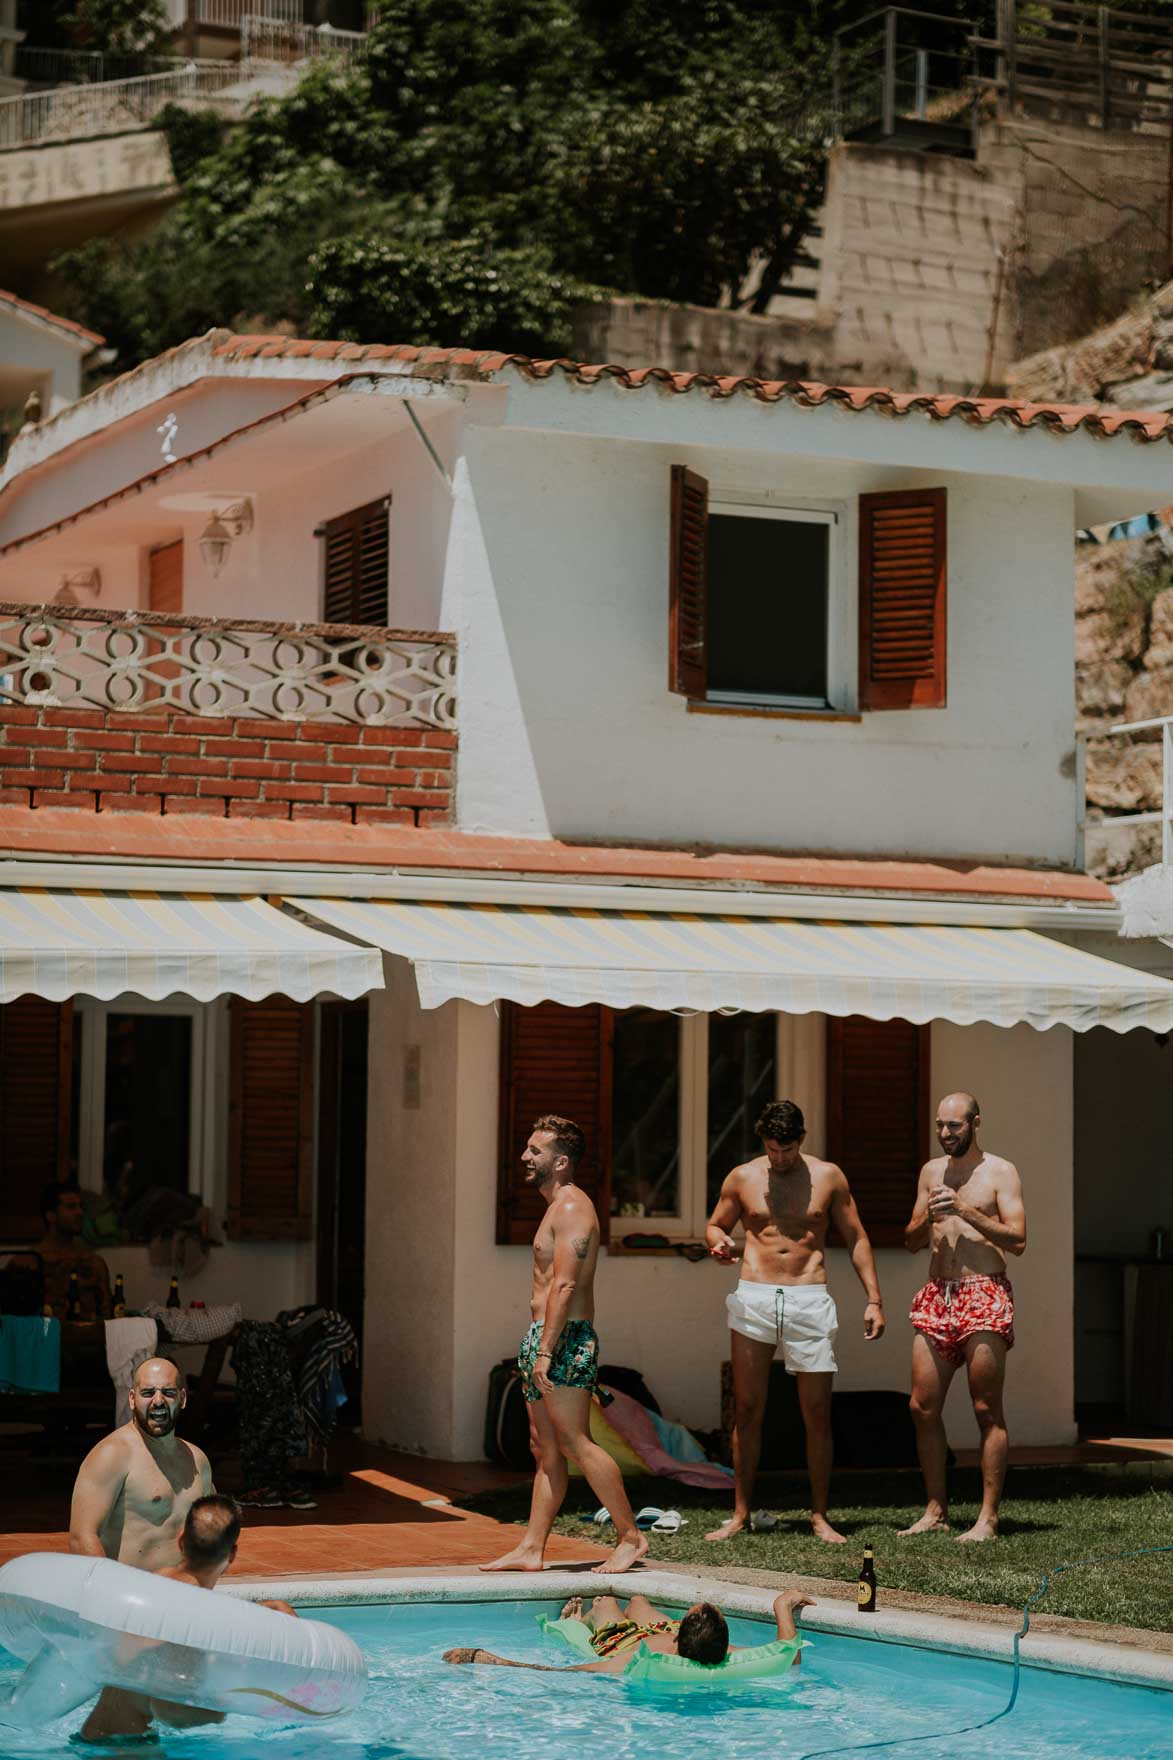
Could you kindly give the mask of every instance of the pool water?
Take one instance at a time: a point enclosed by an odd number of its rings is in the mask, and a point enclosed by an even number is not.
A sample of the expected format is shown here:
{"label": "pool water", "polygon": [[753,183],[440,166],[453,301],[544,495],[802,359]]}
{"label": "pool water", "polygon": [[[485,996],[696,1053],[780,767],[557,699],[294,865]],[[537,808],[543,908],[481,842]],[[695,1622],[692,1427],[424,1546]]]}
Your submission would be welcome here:
{"label": "pool water", "polygon": [[[940,1738],[880,1751],[882,1755],[976,1760],[1173,1760],[1173,1692],[1025,1669],[1015,1712],[984,1731],[952,1741],[947,1733],[997,1713],[1006,1703],[1013,1677],[1007,1665],[878,1642],[814,1634],[800,1671],[711,1693],[672,1694],[628,1687],[613,1679],[444,1664],[441,1653],[450,1646],[482,1645],[506,1656],[549,1663],[569,1660],[565,1650],[540,1634],[535,1615],[558,1613],[555,1603],[525,1602],[330,1607],[313,1614],[352,1635],[369,1659],[370,1689],[361,1707],[323,1726],[275,1729],[240,1716],[214,1728],[181,1734],[164,1731],[151,1753],[174,1760],[320,1760],[615,1760],[797,1760],[818,1749],[846,1756],[856,1744],[940,1734]],[[0,1730],[0,1760],[78,1760],[79,1754],[143,1753],[140,1743],[80,1748],[69,1740],[86,1715],[80,1710],[35,1733]],[[734,1643],[759,1643],[772,1633],[762,1622],[731,1620]],[[0,1650],[0,1690],[22,1666]]]}

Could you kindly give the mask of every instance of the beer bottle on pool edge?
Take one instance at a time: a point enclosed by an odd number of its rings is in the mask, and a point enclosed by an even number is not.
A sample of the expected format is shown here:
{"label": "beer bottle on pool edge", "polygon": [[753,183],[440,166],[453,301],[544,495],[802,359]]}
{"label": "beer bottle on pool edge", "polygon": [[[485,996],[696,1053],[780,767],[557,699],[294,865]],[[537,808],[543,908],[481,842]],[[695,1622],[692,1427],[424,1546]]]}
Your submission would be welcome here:
{"label": "beer bottle on pool edge", "polygon": [[876,1584],[873,1548],[865,1546],[863,1563],[860,1573],[857,1590],[857,1610],[861,1613],[874,1613],[876,1609]]}

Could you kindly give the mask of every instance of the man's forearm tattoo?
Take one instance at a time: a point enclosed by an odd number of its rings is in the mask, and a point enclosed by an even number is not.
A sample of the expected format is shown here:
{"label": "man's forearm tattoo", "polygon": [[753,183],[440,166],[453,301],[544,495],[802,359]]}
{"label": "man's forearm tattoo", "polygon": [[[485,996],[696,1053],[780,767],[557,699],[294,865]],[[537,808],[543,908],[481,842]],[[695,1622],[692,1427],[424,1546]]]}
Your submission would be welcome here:
{"label": "man's forearm tattoo", "polygon": [[590,1245],[590,1236],[585,1237],[576,1237],[572,1239],[572,1245],[576,1258],[581,1261],[587,1257]]}

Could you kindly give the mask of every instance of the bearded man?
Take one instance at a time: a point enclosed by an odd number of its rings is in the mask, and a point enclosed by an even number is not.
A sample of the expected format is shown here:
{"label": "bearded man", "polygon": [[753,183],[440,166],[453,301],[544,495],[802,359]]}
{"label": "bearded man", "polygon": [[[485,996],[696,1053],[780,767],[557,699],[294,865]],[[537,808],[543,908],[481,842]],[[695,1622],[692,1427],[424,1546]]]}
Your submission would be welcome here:
{"label": "bearded man", "polygon": [[72,1496],[69,1543],[72,1553],[112,1559],[150,1571],[177,1570],[185,1564],[179,1540],[192,1503],[215,1491],[210,1464],[202,1450],[176,1435],[176,1426],[187,1397],[179,1368],[164,1358],[151,1358],[137,1367],[131,1389],[131,1419],[94,1446],[79,1469]]}

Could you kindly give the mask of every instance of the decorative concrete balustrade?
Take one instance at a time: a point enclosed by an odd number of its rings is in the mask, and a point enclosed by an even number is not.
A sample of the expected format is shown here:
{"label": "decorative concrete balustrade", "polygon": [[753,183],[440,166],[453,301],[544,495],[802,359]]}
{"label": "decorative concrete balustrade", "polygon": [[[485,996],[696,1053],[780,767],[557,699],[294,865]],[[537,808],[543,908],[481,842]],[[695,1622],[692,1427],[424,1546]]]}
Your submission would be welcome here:
{"label": "decorative concrete balustrade", "polygon": [[0,804],[271,818],[332,818],[356,823],[445,824],[451,815],[456,740],[455,643],[451,635],[350,626],[294,624],[0,603]]}

